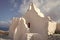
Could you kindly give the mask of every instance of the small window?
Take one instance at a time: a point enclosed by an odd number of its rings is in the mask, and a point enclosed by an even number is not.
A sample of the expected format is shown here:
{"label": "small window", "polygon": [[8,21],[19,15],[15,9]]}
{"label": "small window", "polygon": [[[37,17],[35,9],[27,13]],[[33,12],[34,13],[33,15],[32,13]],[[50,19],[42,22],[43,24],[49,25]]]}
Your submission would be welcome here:
{"label": "small window", "polygon": [[30,28],[30,23],[28,23],[28,28]]}

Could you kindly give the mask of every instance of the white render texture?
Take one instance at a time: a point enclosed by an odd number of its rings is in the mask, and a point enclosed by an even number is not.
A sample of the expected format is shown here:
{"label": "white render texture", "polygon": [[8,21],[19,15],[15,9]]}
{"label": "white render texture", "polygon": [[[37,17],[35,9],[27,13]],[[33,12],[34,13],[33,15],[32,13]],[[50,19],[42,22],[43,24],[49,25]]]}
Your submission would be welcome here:
{"label": "white render texture", "polygon": [[[12,24],[10,28],[10,33],[12,33],[10,34],[11,36],[15,36],[13,37],[13,40],[48,40],[48,35],[50,35],[50,34],[54,34],[55,31],[56,29],[56,25],[57,23],[53,21],[51,21],[51,18],[50,17],[46,17],[32,2],[28,10],[27,10],[26,14],[23,17],[18,18],[19,21],[16,21],[17,19],[16,18],[12,21]],[[28,28],[28,26],[31,28]],[[28,37],[30,35],[30,37]],[[16,25],[15,24],[16,24]],[[12,34],[12,35],[11,34]],[[14,34],[14,35],[13,34]]]}
{"label": "white render texture", "polygon": [[37,33],[27,33],[27,40],[41,40],[41,35]]}
{"label": "white render texture", "polygon": [[11,25],[9,29],[9,37],[13,38],[13,36],[15,29],[18,24],[19,18],[13,17]]}
{"label": "white render texture", "polygon": [[56,29],[56,27],[57,23],[53,21],[49,21],[48,28],[48,35],[53,35],[55,33]]}
{"label": "white render texture", "polygon": [[18,25],[15,30],[14,35],[14,40],[27,40],[26,33],[30,32],[29,31],[29,28],[27,27],[25,19],[23,17],[19,19],[19,21]]}
{"label": "white render texture", "polygon": [[25,20],[26,20],[27,24],[30,23],[30,32],[33,33],[39,33],[41,36],[42,40],[47,40],[48,36],[48,17],[47,19],[41,11],[40,13],[40,10],[33,4],[30,5],[30,10],[29,8],[24,16]]}

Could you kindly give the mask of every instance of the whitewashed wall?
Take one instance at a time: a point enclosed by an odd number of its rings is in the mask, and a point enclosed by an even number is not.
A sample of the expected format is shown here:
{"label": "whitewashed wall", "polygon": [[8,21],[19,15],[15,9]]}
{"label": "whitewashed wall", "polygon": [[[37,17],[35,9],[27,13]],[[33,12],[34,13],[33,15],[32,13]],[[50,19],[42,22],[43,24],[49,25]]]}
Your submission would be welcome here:
{"label": "whitewashed wall", "polygon": [[13,38],[13,35],[16,27],[17,27],[19,19],[15,17],[13,17],[12,22],[9,29],[9,37],[12,38]]}
{"label": "whitewashed wall", "polygon": [[48,35],[53,35],[55,33],[57,25],[57,23],[53,21],[49,21],[48,28]]}
{"label": "whitewashed wall", "polygon": [[18,25],[15,30],[14,35],[14,40],[27,40],[26,33],[27,33],[29,32],[29,28],[27,27],[26,22],[24,18],[20,18],[19,21]]}
{"label": "whitewashed wall", "polygon": [[31,7],[29,8],[24,16],[25,20],[26,18],[27,24],[30,23],[30,32],[35,33],[39,33],[41,35],[41,39],[43,40],[47,40],[48,36],[48,18],[45,17],[43,13],[42,14],[38,8],[35,8],[37,7],[33,4],[29,6]]}

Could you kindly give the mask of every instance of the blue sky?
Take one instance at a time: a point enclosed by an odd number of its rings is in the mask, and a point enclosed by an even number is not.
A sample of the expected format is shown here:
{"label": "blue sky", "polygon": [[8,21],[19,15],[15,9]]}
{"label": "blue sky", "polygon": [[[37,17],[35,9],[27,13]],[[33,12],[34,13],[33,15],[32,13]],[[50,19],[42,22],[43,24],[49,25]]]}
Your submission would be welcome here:
{"label": "blue sky", "polygon": [[42,12],[47,15],[51,17],[51,18],[55,20],[60,21],[60,10],[59,12],[60,8],[60,0],[0,0],[0,25],[4,24],[7,25],[9,21],[10,22],[11,21],[13,17],[19,17],[23,15],[25,13],[26,13],[27,10],[31,1],[32,2],[39,8],[40,8],[41,12]]}
{"label": "blue sky", "polygon": [[6,21],[11,19],[12,17],[17,16],[18,16],[19,12],[18,14],[19,5],[23,2],[20,0],[0,0],[0,21]]}
{"label": "blue sky", "polygon": [[11,21],[9,20],[12,20],[13,17],[20,17],[21,15],[22,14],[18,12],[20,6],[22,2],[22,0],[0,0],[0,24],[4,24],[2,25],[7,24],[9,24],[7,23]]}

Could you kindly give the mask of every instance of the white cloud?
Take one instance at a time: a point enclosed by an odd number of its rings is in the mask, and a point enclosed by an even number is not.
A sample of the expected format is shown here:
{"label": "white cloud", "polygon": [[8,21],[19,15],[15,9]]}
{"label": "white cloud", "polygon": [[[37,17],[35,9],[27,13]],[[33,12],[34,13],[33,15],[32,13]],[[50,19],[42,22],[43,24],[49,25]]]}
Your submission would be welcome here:
{"label": "white cloud", "polygon": [[18,4],[17,0],[12,0],[10,1],[12,8],[9,10],[13,11],[18,7],[17,4],[18,6],[17,2]]}
{"label": "white cloud", "polygon": [[29,5],[32,1],[35,5],[36,4],[37,7],[40,7],[43,2],[42,0],[22,0],[23,2],[20,6],[19,11],[17,12],[24,14],[27,10],[29,6]]}
{"label": "white cloud", "polygon": [[[37,7],[40,8],[41,10],[44,13],[47,15],[47,14],[52,17],[54,20],[58,20],[60,18],[60,12],[58,12],[59,8],[57,7],[58,6],[60,5],[60,0],[22,0],[24,2],[20,5],[19,11],[17,11],[23,14],[26,13],[27,9],[28,9],[30,2],[33,2]],[[56,8],[54,9],[54,8]],[[58,13],[58,14],[57,13]],[[57,15],[56,14],[57,14]],[[55,18],[54,18],[55,17]]]}
{"label": "white cloud", "polygon": [[1,21],[0,20],[0,25],[3,24],[5,24],[7,22]]}
{"label": "white cloud", "polygon": [[53,20],[58,21],[60,18],[60,10],[59,12],[60,8],[60,0],[50,0],[48,1],[47,1],[43,7],[42,7],[44,11],[43,10],[44,14],[46,11],[46,15],[49,15]]}
{"label": "white cloud", "polygon": [[9,26],[11,22],[7,21],[0,21],[0,26],[3,26],[1,25],[5,26]]}
{"label": "white cloud", "polygon": [[21,4],[18,12],[23,14],[27,11],[29,3],[30,2],[25,2],[28,0],[24,0],[22,4]]}
{"label": "white cloud", "polygon": [[[43,13],[47,15],[47,14],[52,17],[55,20],[55,19],[58,20],[60,18],[60,14],[59,13],[60,13],[59,8],[57,6],[59,6],[60,5],[60,0],[22,0],[22,4],[20,6],[18,11],[19,13],[24,14],[26,13],[27,9],[28,9],[30,2],[33,2],[37,7],[40,8]],[[16,2],[17,0],[11,0],[11,2],[13,4],[13,9],[12,10],[14,9],[17,8],[17,4],[18,2]],[[54,9],[54,8],[56,8]],[[59,12],[58,11],[59,11]],[[57,13],[58,13],[58,14]],[[54,18],[55,17],[55,18]],[[56,18],[57,18],[57,19]]]}
{"label": "white cloud", "polygon": [[43,9],[47,12],[48,12],[55,7],[59,5],[60,5],[60,1],[52,0],[50,0],[46,2],[44,6],[42,6]]}

